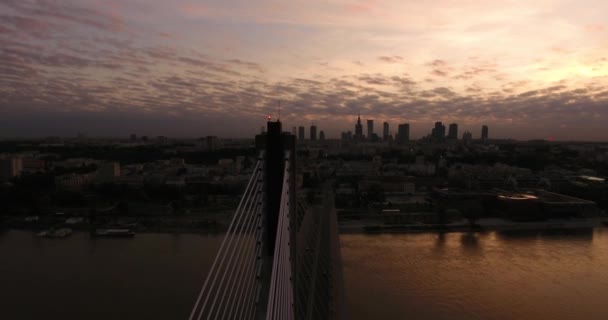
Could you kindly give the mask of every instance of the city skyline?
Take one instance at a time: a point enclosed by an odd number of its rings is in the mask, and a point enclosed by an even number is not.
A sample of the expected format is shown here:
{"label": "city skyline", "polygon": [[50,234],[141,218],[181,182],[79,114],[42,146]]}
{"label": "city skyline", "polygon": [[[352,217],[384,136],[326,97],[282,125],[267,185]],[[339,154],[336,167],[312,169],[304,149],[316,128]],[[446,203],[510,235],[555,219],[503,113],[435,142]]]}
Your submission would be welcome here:
{"label": "city skyline", "polygon": [[390,123],[393,136],[399,123],[410,123],[412,138],[424,136],[433,122],[458,123],[460,132],[471,131],[476,137],[482,124],[492,127],[491,137],[501,138],[605,141],[604,123],[608,115],[608,76],[607,29],[604,16],[608,3],[590,0],[575,5],[566,1],[489,3],[432,1],[423,3],[395,1],[337,1],[333,2],[295,1],[283,5],[270,1],[211,1],[203,3],[188,2],[134,1],[4,1],[0,6],[0,43],[3,49],[0,53],[0,138],[59,136],[73,136],[82,131],[91,136],[123,137],[135,132],[141,135],[252,137],[268,115],[278,116],[277,101],[282,101],[281,120],[291,126],[315,121],[328,138],[338,138],[341,131],[351,129],[359,111],[367,118]]}

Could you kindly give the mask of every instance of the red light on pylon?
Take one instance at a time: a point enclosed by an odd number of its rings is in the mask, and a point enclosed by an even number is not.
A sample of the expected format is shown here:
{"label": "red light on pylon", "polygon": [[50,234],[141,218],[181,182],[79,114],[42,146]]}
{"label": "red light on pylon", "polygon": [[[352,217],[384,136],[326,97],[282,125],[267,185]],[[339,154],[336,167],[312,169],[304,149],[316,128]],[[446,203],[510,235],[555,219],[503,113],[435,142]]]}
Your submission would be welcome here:
{"label": "red light on pylon", "polygon": [[272,120],[271,119],[271,117],[269,114],[267,117],[268,121]]}

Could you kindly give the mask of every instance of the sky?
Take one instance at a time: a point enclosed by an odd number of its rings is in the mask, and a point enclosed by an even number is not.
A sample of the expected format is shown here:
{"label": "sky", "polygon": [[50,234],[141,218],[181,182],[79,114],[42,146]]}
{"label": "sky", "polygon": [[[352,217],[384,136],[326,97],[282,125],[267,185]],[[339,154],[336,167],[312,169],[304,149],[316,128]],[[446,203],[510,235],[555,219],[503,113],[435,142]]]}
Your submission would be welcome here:
{"label": "sky", "polygon": [[435,121],[459,124],[460,134],[469,129],[478,138],[483,124],[489,125],[491,137],[521,139],[608,140],[608,0],[516,0],[494,1],[472,0],[288,0],[186,0],[0,0],[0,137],[75,136],[79,131],[90,136],[164,135],[174,137],[199,137],[209,135],[228,137],[252,137],[264,125],[268,114],[277,117],[279,100],[284,127],[316,125],[331,138],[347,130],[353,131],[358,112],[363,120],[374,119],[377,133],[386,120],[395,134],[398,123],[410,123],[413,138],[428,134]]}

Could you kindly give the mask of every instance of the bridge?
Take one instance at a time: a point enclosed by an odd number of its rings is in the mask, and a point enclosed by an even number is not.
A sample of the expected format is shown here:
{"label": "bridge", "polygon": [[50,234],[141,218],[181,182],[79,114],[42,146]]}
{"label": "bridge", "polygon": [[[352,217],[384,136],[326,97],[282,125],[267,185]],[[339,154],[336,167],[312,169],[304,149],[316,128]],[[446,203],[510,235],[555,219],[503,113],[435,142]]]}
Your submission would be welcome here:
{"label": "bridge", "polygon": [[297,196],[296,137],[282,131],[281,122],[268,121],[266,134],[256,136],[256,146],[259,152],[259,158],[210,270],[204,282],[191,312],[189,320],[202,319],[282,319],[344,319],[344,303],[342,269],[339,247],[337,224],[332,192],[321,192],[321,200],[311,204]]}

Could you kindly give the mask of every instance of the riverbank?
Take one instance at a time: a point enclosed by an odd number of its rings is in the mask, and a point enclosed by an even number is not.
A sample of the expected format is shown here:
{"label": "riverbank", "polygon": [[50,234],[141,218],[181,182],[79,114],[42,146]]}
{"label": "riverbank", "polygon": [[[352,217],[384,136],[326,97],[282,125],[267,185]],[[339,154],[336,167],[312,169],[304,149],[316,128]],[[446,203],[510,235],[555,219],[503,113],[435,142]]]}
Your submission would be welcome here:
{"label": "riverbank", "polygon": [[409,233],[432,232],[457,232],[480,231],[532,230],[559,229],[572,229],[608,227],[608,218],[602,216],[602,218],[568,219],[553,219],[544,221],[524,222],[518,222],[495,218],[479,219],[473,228],[466,220],[456,222],[442,225],[440,224],[422,224],[422,223],[391,225],[378,223],[374,223],[368,220],[363,222],[357,221],[341,222],[339,226],[340,234],[373,233]]}
{"label": "riverbank", "polygon": [[227,229],[229,222],[225,219],[213,219],[198,217],[98,217],[94,220],[83,218],[72,223],[69,223],[70,219],[46,216],[36,217],[34,216],[25,218],[3,217],[0,223],[0,229],[27,230],[25,231],[38,232],[54,228],[69,228],[75,231],[81,231],[88,232],[100,228],[127,228],[138,233],[222,233]]}

